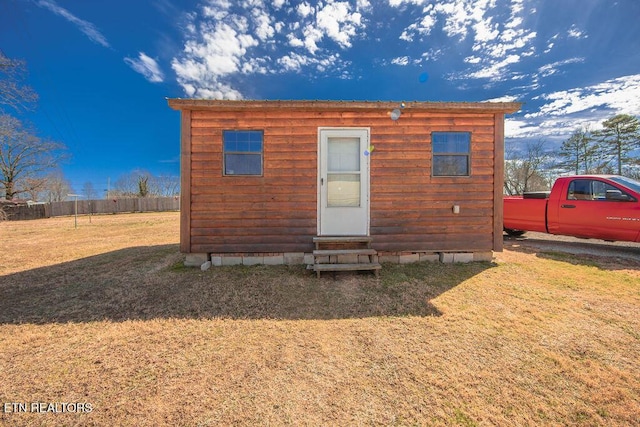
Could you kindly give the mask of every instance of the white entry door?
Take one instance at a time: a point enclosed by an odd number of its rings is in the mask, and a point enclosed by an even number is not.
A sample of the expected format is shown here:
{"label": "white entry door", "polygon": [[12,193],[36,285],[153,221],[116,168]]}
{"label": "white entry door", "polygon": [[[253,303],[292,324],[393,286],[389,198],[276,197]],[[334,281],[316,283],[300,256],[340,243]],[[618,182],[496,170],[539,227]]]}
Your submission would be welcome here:
{"label": "white entry door", "polygon": [[369,234],[369,157],[367,152],[369,145],[369,129],[364,128],[350,129],[319,128],[319,207],[318,211],[319,219],[319,227],[318,234],[322,236],[353,236]]}

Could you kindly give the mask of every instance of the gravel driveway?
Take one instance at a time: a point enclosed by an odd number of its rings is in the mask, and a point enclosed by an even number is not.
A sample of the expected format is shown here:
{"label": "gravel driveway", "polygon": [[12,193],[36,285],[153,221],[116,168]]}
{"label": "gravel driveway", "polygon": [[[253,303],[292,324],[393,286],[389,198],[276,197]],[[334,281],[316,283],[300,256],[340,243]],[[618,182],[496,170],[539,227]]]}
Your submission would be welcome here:
{"label": "gravel driveway", "polygon": [[515,238],[504,235],[504,245],[505,249],[516,250],[520,247],[529,248],[535,250],[563,252],[579,255],[585,255],[610,258],[616,258],[621,261],[628,260],[640,266],[640,243],[628,242],[608,242],[597,239],[582,239],[565,236],[559,236],[535,232],[527,232],[524,236]]}

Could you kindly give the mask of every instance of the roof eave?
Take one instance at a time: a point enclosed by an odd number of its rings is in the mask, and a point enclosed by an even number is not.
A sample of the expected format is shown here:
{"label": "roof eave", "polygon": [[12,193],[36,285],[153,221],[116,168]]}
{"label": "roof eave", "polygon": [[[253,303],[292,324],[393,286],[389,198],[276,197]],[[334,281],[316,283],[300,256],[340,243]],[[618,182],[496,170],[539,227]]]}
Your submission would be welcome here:
{"label": "roof eave", "polygon": [[281,109],[302,110],[300,109],[356,111],[379,109],[391,109],[400,108],[427,111],[454,111],[504,113],[505,114],[517,112],[523,104],[516,102],[440,102],[418,101],[403,102],[399,101],[345,101],[311,100],[216,100],[172,98],[168,100],[169,106],[176,110],[247,110],[270,109],[276,108]]}

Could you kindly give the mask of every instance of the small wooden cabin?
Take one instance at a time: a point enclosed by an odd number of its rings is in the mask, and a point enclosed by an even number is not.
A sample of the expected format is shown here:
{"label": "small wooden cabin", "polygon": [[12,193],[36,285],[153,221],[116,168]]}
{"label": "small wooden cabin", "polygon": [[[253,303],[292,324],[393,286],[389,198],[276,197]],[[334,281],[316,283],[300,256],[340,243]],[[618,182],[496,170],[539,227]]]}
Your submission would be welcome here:
{"label": "small wooden cabin", "polygon": [[[492,251],[502,251],[502,210],[504,151],[504,115],[519,110],[520,103],[384,102],[335,101],[246,101],[169,99],[169,106],[181,112],[181,215],[180,248],[192,266],[211,260],[214,264],[299,263],[340,263],[338,255],[349,264],[382,261],[408,262],[423,259],[449,261],[490,260]],[[350,247],[361,251],[348,253]]]}

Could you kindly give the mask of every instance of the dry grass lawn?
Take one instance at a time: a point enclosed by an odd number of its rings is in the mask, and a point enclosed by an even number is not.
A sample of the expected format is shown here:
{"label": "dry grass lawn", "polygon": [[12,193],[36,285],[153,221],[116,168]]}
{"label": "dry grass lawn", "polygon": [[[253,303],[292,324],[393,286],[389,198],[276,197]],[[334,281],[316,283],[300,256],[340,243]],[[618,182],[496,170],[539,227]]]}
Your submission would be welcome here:
{"label": "dry grass lawn", "polygon": [[[536,253],[525,248],[513,248],[497,255],[495,263],[385,265],[378,280],[371,275],[346,274],[318,279],[301,267],[225,267],[204,271],[182,268],[178,245],[178,213],[97,216],[81,219],[75,231],[72,218],[0,223],[0,425],[201,426],[228,425],[556,425],[640,426],[640,263],[579,257],[558,253]],[[10,403],[90,402],[91,413],[15,413]]]}

